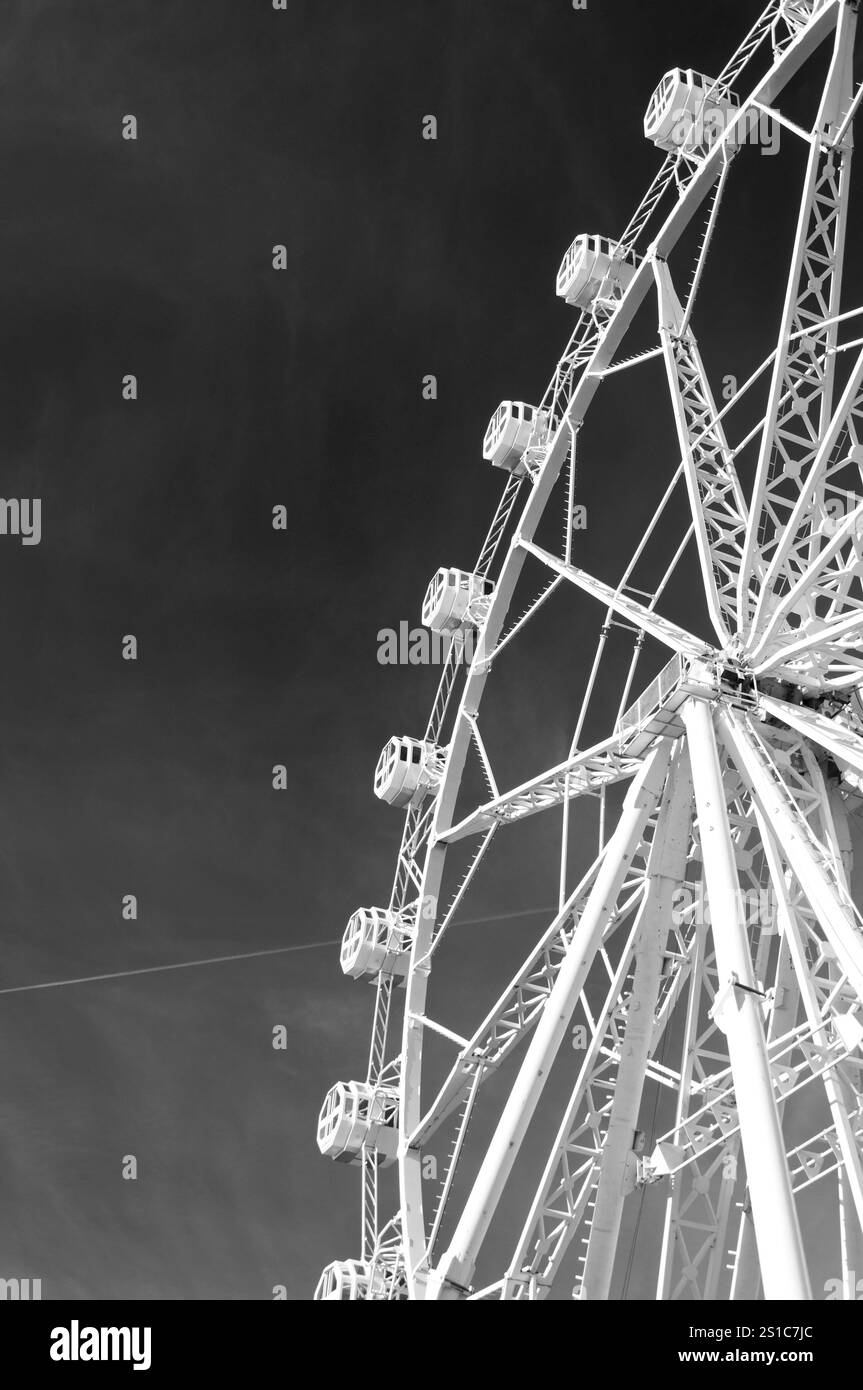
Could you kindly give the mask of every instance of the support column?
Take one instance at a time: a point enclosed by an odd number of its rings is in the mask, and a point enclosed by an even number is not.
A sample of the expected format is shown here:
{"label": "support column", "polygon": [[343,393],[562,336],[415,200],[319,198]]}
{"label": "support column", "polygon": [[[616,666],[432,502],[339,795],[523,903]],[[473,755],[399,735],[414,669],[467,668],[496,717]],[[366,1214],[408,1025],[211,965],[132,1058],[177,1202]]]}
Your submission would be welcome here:
{"label": "support column", "polygon": [[748,1190],[741,1208],[738,1240],[735,1256],[730,1295],[731,1301],[756,1301],[759,1296],[761,1280],[756,1242]]}
{"label": "support column", "polygon": [[633,1138],[639,1116],[661,976],[663,948],[672,919],[673,895],[685,876],[691,825],[692,780],[685,746],[679,749],[666,786],[647,866],[647,892],[641,911],[635,970],[610,1117],[604,1141],[599,1177],[582,1282],[582,1299],[608,1301],[626,1191],[625,1182],[627,1164],[632,1162]]}
{"label": "support column", "polygon": [[[678,1141],[689,1111],[693,1069],[699,1032],[699,1018],[706,948],[706,927],[696,921],[690,955],[690,964],[684,1033],[681,1048],[680,1077],[676,1103],[674,1137]],[[668,1301],[672,1291],[681,1196],[682,1174],[677,1172],[671,1179],[666,1201],[656,1296],[657,1301]]]}
{"label": "support column", "polygon": [[741,906],[738,874],[728,820],[725,791],[710,707],[702,700],[689,700],[682,711],[689,744],[719,986],[713,1017],[727,1038],[761,1270],[766,1299],[809,1300],[811,1296],[805,1258],[787,1165],[783,1137],[775,1102],[755,980]]}
{"label": "support column", "polygon": [[457,1298],[463,1296],[473,1277],[478,1255],[563,1039],[629,867],[647,820],[659,801],[668,768],[671,746],[665,739],[654,750],[627,793],[618,825],[609,843],[595,881],[495,1131],[447,1251],[429,1278],[427,1298]]}
{"label": "support column", "polygon": [[842,1264],[843,1294],[845,1301],[856,1301],[858,1286],[863,1293],[863,1235],[855,1207],[854,1196],[847,1169],[840,1167],[837,1174],[838,1182],[840,1245]]}

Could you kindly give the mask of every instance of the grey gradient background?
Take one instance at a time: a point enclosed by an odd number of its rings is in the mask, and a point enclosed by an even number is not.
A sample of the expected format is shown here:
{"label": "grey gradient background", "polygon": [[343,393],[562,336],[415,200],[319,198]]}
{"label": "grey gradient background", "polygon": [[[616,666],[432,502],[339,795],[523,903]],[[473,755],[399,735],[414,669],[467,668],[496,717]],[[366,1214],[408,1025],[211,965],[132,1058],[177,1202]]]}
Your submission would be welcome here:
{"label": "grey gradient background", "polygon": [[[8,0],[0,13],[0,452],[3,495],[43,497],[42,545],[1,538],[0,988],[338,938],[354,906],[387,898],[401,820],[371,798],[371,770],[387,736],[424,725],[436,673],[376,663],[378,629],[418,620],[423,589],[438,563],[470,565],[500,489],[478,447],[488,417],[500,397],[540,395],[572,323],[552,292],[559,258],[576,231],[619,231],[658,165],[639,128],[654,83],[675,62],[718,68],[759,11],[757,3],[594,0],[579,14],[564,0],[295,0],[280,14],[265,0]],[[358,1213],[353,1175],[317,1156],[313,1126],[326,1087],[365,1068],[371,991],[342,978],[334,948],[0,997],[0,1276],[42,1277],[45,1298],[260,1299],[283,1283],[292,1299],[308,1298],[324,1262],[357,1253]],[[591,519],[580,562],[613,571],[645,521],[644,469],[665,468],[672,435],[646,450],[642,416],[656,381],[618,416],[614,453],[598,446],[583,482]],[[745,308],[790,237],[779,246],[772,231],[732,246],[708,304],[717,312],[712,366],[744,376],[769,347]],[[516,722],[497,731],[525,757],[563,756],[586,657],[579,628],[562,667],[554,661],[561,628],[544,636],[560,706],[553,716],[527,667],[512,673]],[[481,910],[516,910],[554,901],[550,851],[537,846],[527,867],[504,865]],[[465,936],[462,981],[478,990],[490,944],[487,926]],[[500,926],[518,956],[538,924]],[[140,921],[121,921],[120,898],[138,894]],[[123,633],[139,637],[138,663],[119,659]],[[423,373],[438,374],[439,401],[420,399]],[[121,401],[120,378],[138,375],[139,402]],[[290,790],[271,790],[272,764],[288,765]],[[438,142],[419,139],[425,112],[439,117]],[[138,1156],[139,1181],[121,1181],[122,1155]],[[288,505],[288,534],[270,528],[274,504]],[[119,138],[124,113],[139,118],[137,143]],[[272,244],[288,246],[289,270],[271,270]],[[270,1046],[277,1023],[288,1027],[288,1052]]]}

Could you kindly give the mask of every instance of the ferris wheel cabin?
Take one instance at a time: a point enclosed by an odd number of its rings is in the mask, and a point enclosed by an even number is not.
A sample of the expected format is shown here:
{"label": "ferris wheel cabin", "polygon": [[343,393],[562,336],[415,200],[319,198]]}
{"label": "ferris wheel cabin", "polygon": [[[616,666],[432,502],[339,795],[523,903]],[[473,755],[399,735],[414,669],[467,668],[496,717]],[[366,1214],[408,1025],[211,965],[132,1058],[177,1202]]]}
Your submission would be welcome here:
{"label": "ferris wheel cabin", "polygon": [[374,794],[388,804],[401,808],[418,805],[438,782],[443,760],[443,752],[433,743],[407,737],[393,736],[385,746],[378,761],[374,776]]}
{"label": "ferris wheel cabin", "polygon": [[375,1087],[361,1082],[337,1082],[327,1094],[319,1115],[317,1141],[320,1152],[338,1162],[360,1163],[363,1147],[375,1154],[380,1165],[390,1164],[396,1156],[398,1133],[398,1092],[391,1087]]}
{"label": "ferris wheel cabin", "polygon": [[433,631],[440,633],[456,633],[468,627],[477,627],[482,620],[486,606],[482,601],[489,598],[493,590],[493,583],[482,576],[452,568],[441,567],[436,573],[427,589],[422,608],[422,623]]}
{"label": "ferris wheel cabin", "polygon": [[574,308],[587,309],[597,300],[611,299],[625,290],[637,270],[638,259],[632,251],[621,256],[618,246],[606,237],[580,233],[569,247],[559,269],[556,285],[557,295]]}
{"label": "ferris wheel cabin", "polygon": [[715,80],[691,69],[686,70],[675,68],[665,74],[652,96],[644,120],[644,133],[657,147],[667,152],[679,149],[690,151],[710,145],[722,134],[724,127],[739,107],[739,98],[727,88],[716,86]]}
{"label": "ferris wheel cabin", "polygon": [[346,1261],[335,1261],[325,1267],[320,1277],[313,1297],[315,1301],[363,1301],[371,1299],[377,1294],[382,1297],[384,1293],[383,1280],[378,1276],[373,1276],[369,1265],[365,1261],[350,1260]]}
{"label": "ferris wheel cabin", "polygon": [[522,476],[526,471],[522,460],[525,452],[529,447],[539,447],[545,443],[548,433],[546,415],[530,405],[519,401],[503,401],[493,415],[486,430],[483,443],[483,458],[494,466]]}
{"label": "ferris wheel cabin", "polygon": [[382,973],[403,976],[407,973],[409,952],[414,930],[399,913],[386,908],[359,908],[350,918],[344,933],[340,954],[342,973],[356,979],[363,977],[375,977]]}

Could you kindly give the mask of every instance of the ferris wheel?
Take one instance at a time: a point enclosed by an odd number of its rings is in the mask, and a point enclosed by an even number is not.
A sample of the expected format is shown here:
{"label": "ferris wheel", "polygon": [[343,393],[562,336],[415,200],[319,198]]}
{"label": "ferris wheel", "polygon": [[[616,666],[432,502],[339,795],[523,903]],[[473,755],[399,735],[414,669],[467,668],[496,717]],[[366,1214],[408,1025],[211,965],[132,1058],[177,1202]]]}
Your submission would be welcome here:
{"label": "ferris wheel", "polygon": [[[540,404],[503,401],[483,437],[483,459],[503,473],[501,497],[473,569],[440,568],[424,596],[422,622],[450,640],[426,731],[390,739],[374,772],[374,794],[407,812],[389,904],[355,911],[342,940],[341,970],[375,992],[366,1078],[336,1083],[323,1102],[317,1136],[321,1152],[361,1173],[361,1248],[324,1269],[315,1297],[326,1300],[613,1298],[625,1296],[637,1236],[640,1277],[657,1299],[855,1298],[855,1270],[863,1274],[863,919],[852,896],[850,823],[863,799],[863,355],[859,308],[841,303],[854,117],[862,94],[852,75],[857,0],[771,0],[718,77],[678,68],[664,76],[648,106],[643,133],[665,154],[660,170],[621,236],[577,235],[559,267],[556,294],[577,312],[573,332]],[[717,401],[692,326],[707,265],[719,241],[723,199],[765,118],[800,146],[805,170],[781,313],[762,365]],[[601,384],[624,388],[643,370],[665,378],[676,440],[672,456],[653,448],[640,505],[656,489],[635,554],[610,583],[579,566],[573,518],[580,472],[591,469],[587,412]],[[512,786],[501,780],[480,709],[498,674],[559,600],[573,601],[596,631],[567,756]],[[515,858],[525,834],[555,843],[550,912],[499,990],[495,945],[482,972],[465,922],[496,853]],[[817,110],[807,126],[780,105],[797,73],[817,68]],[[681,576],[705,614],[701,633],[667,614]],[[703,231],[686,288],[674,256],[698,218]],[[651,340],[632,354],[632,333],[651,314]],[[518,618],[510,615],[527,586],[533,596]]]}

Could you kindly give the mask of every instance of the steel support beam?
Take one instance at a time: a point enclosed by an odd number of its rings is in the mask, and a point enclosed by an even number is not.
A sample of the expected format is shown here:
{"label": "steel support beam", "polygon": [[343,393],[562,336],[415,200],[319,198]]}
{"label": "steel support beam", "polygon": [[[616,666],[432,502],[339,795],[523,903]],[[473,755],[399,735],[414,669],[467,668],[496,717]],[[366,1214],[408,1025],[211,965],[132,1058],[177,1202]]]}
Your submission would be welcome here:
{"label": "steel support beam", "polygon": [[686,748],[680,745],[665,790],[647,868],[647,887],[635,952],[636,965],[613,1101],[605,1138],[582,1283],[582,1299],[609,1300],[624,1201],[627,1166],[633,1164],[633,1141],[641,1104],[661,978],[663,949],[672,919],[674,894],[685,877],[691,826],[692,781]]}
{"label": "steel support beam", "polygon": [[691,700],[682,710],[689,744],[719,986],[713,1017],[727,1038],[759,1256],[767,1299],[807,1300],[811,1298],[806,1262],[785,1154],[784,1141],[775,1102],[756,982],[741,908],[738,873],[728,820],[725,788],[711,712],[705,701]]}
{"label": "steel support beam", "polygon": [[863,933],[855,919],[854,907],[823,848],[818,845],[803,816],[766,754],[739,715],[730,709],[724,709],[718,717],[719,732],[741,774],[749,785],[763,814],[773,829],[786,858],[859,998],[863,1002]]}
{"label": "steel support beam", "polygon": [[670,757],[670,745],[664,740],[652,753],[627,793],[616,831],[608,845],[585,908],[521,1066],[447,1251],[429,1277],[426,1298],[457,1298],[464,1295],[473,1278],[478,1255],[543,1090],[599,944],[647,820],[660,799]]}

